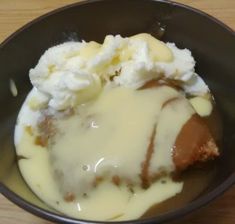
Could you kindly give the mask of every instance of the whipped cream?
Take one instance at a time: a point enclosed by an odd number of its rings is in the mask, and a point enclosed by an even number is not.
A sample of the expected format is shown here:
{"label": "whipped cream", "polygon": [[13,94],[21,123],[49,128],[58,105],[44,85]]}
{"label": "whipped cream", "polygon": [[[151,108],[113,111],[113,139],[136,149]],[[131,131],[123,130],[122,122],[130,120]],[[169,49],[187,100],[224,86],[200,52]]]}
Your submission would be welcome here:
{"label": "whipped cream", "polygon": [[[202,95],[208,92],[208,88],[204,82],[195,72],[195,61],[188,49],[178,49],[174,43],[165,43],[156,39],[148,34],[139,34],[128,38],[124,38],[119,35],[114,36],[110,35],[106,36],[103,45],[93,41],[89,42],[69,42],[55,46],[49,49],[43,54],[35,68],[30,70],[30,79],[33,85],[41,95],[37,99],[39,107],[47,102],[48,106],[55,110],[64,110],[75,107],[99,95],[101,87],[111,83],[114,85],[137,89],[144,85],[147,82],[153,79],[163,78],[181,81],[184,91],[193,95]],[[34,104],[35,109],[38,106]]]}

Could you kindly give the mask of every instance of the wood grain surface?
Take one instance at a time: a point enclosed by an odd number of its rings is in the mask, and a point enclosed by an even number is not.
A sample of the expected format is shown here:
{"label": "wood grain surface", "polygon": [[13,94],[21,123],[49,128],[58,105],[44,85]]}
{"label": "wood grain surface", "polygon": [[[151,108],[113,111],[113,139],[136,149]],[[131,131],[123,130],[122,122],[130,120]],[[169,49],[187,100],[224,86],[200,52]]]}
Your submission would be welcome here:
{"label": "wood grain surface", "polygon": [[[56,8],[72,3],[77,2],[77,0],[0,0],[0,43],[8,36],[23,25],[35,18]],[[235,224],[235,186],[234,186],[222,196],[207,206],[179,221],[173,223],[175,224],[206,224],[210,223],[217,224]],[[180,2],[202,10],[219,19],[235,30],[235,0],[176,0],[176,2]],[[18,223],[31,224],[50,224],[50,222],[43,220],[32,215],[13,204],[0,195],[0,224],[14,224]]]}

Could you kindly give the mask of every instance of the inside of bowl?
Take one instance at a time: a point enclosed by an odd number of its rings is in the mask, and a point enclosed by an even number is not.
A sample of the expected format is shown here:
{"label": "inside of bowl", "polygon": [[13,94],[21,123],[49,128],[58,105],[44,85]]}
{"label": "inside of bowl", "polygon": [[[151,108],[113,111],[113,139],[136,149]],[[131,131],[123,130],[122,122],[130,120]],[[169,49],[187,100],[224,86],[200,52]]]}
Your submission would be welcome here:
{"label": "inside of bowl", "polygon": [[[9,188],[18,195],[28,201],[40,207],[49,209],[46,205],[39,200],[30,190],[23,180],[17,167],[13,140],[14,126],[17,120],[17,115],[25,97],[31,88],[28,76],[29,69],[35,66],[40,56],[47,48],[65,41],[78,40],[91,40],[102,41],[106,34],[120,34],[124,36],[128,36],[142,32],[148,32],[158,37],[159,24],[165,27],[165,32],[163,36],[164,41],[175,42],[178,47],[186,48],[190,49],[197,62],[196,71],[202,76],[209,86],[215,98],[223,123],[223,137],[221,147],[222,155],[218,162],[218,167],[216,176],[213,182],[209,187],[205,194],[214,189],[226,180],[235,170],[235,152],[234,148],[235,142],[235,90],[234,86],[235,80],[235,37],[233,33],[228,31],[222,26],[205,16],[172,3],[151,1],[111,0],[109,1],[99,1],[73,6],[52,14],[39,20],[13,36],[2,44],[0,52],[0,66],[1,70],[0,79],[0,103],[1,107],[0,114],[0,180]],[[14,80],[18,92],[17,96],[13,96],[10,90],[10,79]]]}

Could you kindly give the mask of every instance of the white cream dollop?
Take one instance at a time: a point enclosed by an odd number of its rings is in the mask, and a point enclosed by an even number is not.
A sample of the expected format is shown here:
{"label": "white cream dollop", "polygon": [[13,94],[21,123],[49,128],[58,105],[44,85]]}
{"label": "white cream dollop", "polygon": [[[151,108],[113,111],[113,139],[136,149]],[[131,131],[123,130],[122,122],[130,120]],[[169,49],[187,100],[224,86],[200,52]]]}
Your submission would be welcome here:
{"label": "white cream dollop", "polygon": [[130,88],[137,89],[142,86],[147,82],[153,79],[163,78],[182,81],[182,88],[188,93],[195,95],[202,95],[208,92],[208,88],[204,82],[194,71],[195,61],[188,49],[178,49],[174,43],[165,43],[156,39],[149,34],[142,33],[128,38],[124,38],[119,35],[114,36],[110,35],[106,36],[103,45],[93,41],[89,42],[69,42],[55,46],[47,50],[41,58],[35,68],[30,70],[30,79],[34,87],[43,95],[48,98],[48,106],[55,110],[64,110],[78,105],[93,98],[98,95],[103,85],[110,83]]}
{"label": "white cream dollop", "polygon": [[85,43],[73,42],[68,42],[48,49],[40,59],[37,66],[33,69],[30,70],[30,79],[33,85],[43,94],[48,97],[48,105],[56,110],[63,110],[74,106],[92,98],[99,92],[101,88],[101,84],[100,79],[95,73],[89,73],[80,68],[83,66],[84,62],[81,58],[76,56]]}

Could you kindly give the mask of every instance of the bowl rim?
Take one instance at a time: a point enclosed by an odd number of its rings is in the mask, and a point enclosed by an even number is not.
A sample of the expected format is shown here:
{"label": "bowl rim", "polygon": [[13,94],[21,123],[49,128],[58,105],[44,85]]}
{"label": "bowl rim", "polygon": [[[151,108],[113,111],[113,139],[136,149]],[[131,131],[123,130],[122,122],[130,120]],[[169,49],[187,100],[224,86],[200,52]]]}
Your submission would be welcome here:
{"label": "bowl rim", "polygon": [[[158,223],[161,223],[173,220],[184,216],[206,205],[210,202],[215,199],[226,191],[230,187],[235,184],[235,171],[222,183],[213,190],[205,195],[198,198],[189,203],[185,206],[162,214],[155,217],[138,220],[122,221],[117,222],[119,223],[123,223],[130,224],[134,222],[137,224]],[[53,222],[61,223],[82,224],[104,223],[104,222],[71,218],[62,214],[58,214],[39,207],[27,201],[15,193],[1,182],[0,183],[0,193],[8,199],[20,207],[29,212],[37,216]],[[17,35],[26,30],[38,22],[42,21],[48,17],[66,10],[75,7],[83,5],[91,4],[95,2],[114,1],[112,0],[82,0],[82,1],[63,6],[48,12],[34,19],[18,29],[3,41],[0,44],[0,50]],[[168,0],[147,0],[150,2],[154,2],[166,4],[175,7],[173,6],[179,7],[197,14],[213,22],[224,29],[235,37],[235,33],[233,29],[216,18],[200,10],[184,4]],[[117,223],[112,221],[106,221],[105,223]]]}

